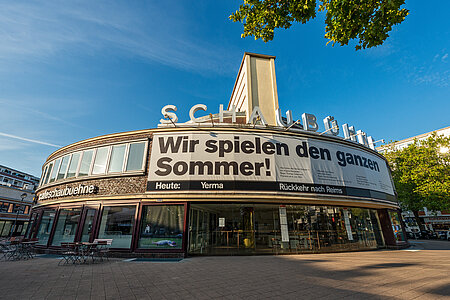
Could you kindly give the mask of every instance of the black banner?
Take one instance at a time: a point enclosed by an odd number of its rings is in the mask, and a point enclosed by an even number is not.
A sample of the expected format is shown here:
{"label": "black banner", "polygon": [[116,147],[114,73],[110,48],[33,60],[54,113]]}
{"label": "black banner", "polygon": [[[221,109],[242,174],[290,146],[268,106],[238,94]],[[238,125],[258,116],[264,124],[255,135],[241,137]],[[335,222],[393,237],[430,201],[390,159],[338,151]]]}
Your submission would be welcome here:
{"label": "black banner", "polygon": [[384,193],[367,189],[337,186],[332,185],[320,184],[281,182],[229,181],[210,181],[202,180],[200,181],[149,181],[147,184],[147,191],[152,192],[177,191],[209,191],[213,192],[224,191],[254,191],[277,192],[308,193],[347,196],[352,196],[368,198],[372,198],[389,201],[396,203],[394,196]]}

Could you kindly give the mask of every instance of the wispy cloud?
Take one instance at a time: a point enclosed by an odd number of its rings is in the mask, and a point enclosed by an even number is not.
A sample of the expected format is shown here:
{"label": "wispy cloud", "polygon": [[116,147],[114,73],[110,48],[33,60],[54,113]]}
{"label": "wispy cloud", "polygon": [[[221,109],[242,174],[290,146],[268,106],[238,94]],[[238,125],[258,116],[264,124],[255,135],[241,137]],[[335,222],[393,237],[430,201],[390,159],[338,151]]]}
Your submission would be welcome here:
{"label": "wispy cloud", "polygon": [[[60,99],[47,99],[45,100],[41,98],[38,100],[34,99],[14,100],[9,100],[0,98],[0,104],[2,107],[3,113],[7,113],[7,108],[10,108],[11,114],[15,119],[16,122],[18,114],[26,114],[25,118],[32,119],[40,118],[44,121],[51,121],[56,124],[60,125],[64,125],[88,131],[92,131],[89,127],[83,126],[77,123],[69,121],[65,118],[59,117],[54,114],[33,107],[34,103],[39,107],[52,109],[54,112],[56,107],[64,111],[69,111],[65,114],[73,118],[78,114],[80,114],[80,110],[67,110],[66,106],[70,108],[75,106],[76,101],[72,100],[68,101],[63,101]],[[67,102],[67,105],[63,104]]]}
{"label": "wispy cloud", "polygon": [[428,61],[421,62],[421,63],[416,65],[412,70],[409,76],[415,82],[419,84],[430,84],[441,87],[446,87],[450,85],[450,71],[447,66],[447,62],[448,54],[444,48],[440,53],[435,54],[433,58]]}
{"label": "wispy cloud", "polygon": [[46,142],[33,139],[26,138],[14,135],[1,132],[0,131],[0,136],[2,136],[6,137],[23,141],[33,143],[50,146],[54,147],[61,148],[62,146],[49,143]]}
{"label": "wispy cloud", "polygon": [[212,44],[197,39],[190,29],[190,21],[186,19],[182,11],[177,11],[177,5],[171,1],[146,4],[132,4],[127,1],[75,1],[71,2],[53,1],[5,1],[0,4],[2,15],[0,19],[0,63],[5,63],[13,56],[25,59],[29,58],[45,60],[50,60],[52,55],[62,52],[78,51],[75,53],[101,53],[115,51],[120,51],[132,56],[182,69],[197,71],[227,72],[227,54],[220,45]]}

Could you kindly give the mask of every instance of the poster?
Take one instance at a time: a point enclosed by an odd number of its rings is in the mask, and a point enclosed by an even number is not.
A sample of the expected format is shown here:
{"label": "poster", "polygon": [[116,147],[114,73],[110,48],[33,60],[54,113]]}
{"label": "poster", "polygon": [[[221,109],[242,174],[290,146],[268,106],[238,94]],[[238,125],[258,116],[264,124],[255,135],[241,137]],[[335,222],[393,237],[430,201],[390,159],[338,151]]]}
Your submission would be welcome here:
{"label": "poster", "polygon": [[280,206],[279,209],[280,222],[280,226],[281,232],[282,242],[289,242],[289,236],[287,218],[286,207],[284,206]]}
{"label": "poster", "polygon": [[280,193],[302,193],[346,195],[395,201],[393,188],[386,162],[381,158],[369,151],[341,143],[322,140],[315,138],[307,138],[274,134],[198,131],[187,131],[172,133],[155,133],[153,137],[147,191],[152,192],[191,190],[213,191],[242,190],[273,191]]}

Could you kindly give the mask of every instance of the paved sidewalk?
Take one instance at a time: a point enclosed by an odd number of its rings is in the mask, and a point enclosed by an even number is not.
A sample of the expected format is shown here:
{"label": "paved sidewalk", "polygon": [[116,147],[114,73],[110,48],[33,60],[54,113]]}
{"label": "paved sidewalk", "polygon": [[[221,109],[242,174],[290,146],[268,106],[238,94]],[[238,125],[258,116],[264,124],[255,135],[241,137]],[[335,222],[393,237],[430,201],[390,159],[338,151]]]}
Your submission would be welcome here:
{"label": "paved sidewalk", "polygon": [[59,259],[40,257],[30,261],[0,262],[0,299],[201,299],[220,298],[225,299],[260,299],[264,298],[303,299],[450,299],[450,241],[413,241],[414,247],[407,250],[393,250],[307,255],[232,257],[195,257],[176,262],[132,262],[116,259],[102,264],[58,266]]}

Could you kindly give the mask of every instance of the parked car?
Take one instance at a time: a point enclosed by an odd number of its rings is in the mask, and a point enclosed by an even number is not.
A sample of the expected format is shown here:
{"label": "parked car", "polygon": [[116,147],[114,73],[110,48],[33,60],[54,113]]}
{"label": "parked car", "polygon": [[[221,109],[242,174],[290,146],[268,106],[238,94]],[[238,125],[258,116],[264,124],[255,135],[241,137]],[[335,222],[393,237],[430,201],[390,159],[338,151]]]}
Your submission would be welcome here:
{"label": "parked car", "polygon": [[407,237],[409,239],[419,239],[420,237],[420,233],[417,231],[418,232],[414,231],[406,231]]}
{"label": "parked car", "polygon": [[437,234],[438,238],[441,239],[446,240],[447,238],[447,231],[438,231]]}
{"label": "parked car", "polygon": [[432,231],[426,230],[422,230],[420,233],[420,238],[423,239],[430,239],[434,238],[434,233]]}

